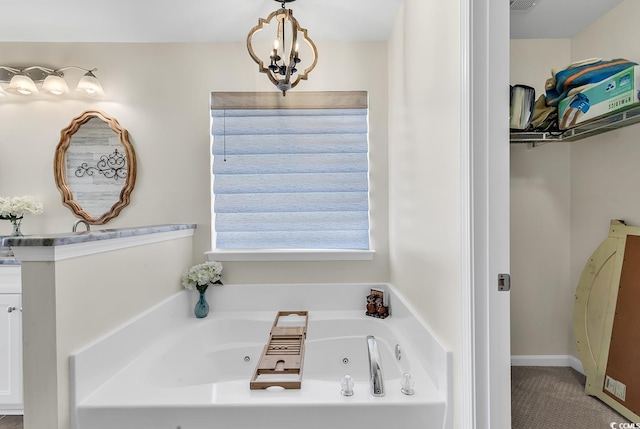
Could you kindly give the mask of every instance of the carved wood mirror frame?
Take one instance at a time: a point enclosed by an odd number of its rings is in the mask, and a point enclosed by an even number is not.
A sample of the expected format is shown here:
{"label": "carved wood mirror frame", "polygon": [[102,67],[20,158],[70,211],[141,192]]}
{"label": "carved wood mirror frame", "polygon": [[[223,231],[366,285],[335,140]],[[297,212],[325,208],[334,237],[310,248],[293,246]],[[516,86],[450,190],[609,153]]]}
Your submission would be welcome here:
{"label": "carved wood mirror frame", "polygon": [[[54,162],[54,173],[56,185],[62,196],[62,201],[75,215],[91,224],[104,224],[119,214],[121,210],[130,203],[130,195],[134,187],[136,176],[136,156],[129,139],[128,131],[120,126],[117,120],[100,111],[94,110],[88,110],[72,120],[69,126],[61,131],[60,141],[56,148]],[[67,152],[71,144],[72,138],[82,126],[93,118],[97,118],[106,123],[109,127],[118,137],[126,158],[126,179],[119,196],[119,200],[112,205],[109,210],[98,216],[91,214],[84,209],[78,201],[74,200],[73,192],[69,185],[66,172],[67,166]]]}

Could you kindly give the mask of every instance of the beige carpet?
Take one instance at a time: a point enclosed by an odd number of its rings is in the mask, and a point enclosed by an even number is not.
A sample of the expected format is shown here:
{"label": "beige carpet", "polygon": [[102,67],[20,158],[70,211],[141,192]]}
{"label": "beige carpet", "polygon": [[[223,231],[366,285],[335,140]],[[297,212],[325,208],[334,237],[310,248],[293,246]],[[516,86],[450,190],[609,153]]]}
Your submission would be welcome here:
{"label": "beige carpet", "polygon": [[23,417],[21,416],[8,415],[0,416],[0,429],[23,429]]}
{"label": "beige carpet", "polygon": [[608,429],[612,423],[630,422],[601,401],[584,393],[585,376],[569,367],[512,367],[512,429]]}

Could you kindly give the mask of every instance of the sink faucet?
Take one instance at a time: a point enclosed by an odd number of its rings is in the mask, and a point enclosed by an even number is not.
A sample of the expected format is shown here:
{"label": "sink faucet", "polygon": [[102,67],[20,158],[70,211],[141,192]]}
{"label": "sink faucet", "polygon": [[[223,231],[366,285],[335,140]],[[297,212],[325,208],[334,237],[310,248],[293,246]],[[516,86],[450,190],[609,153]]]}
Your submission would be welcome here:
{"label": "sink faucet", "polygon": [[370,382],[371,394],[374,396],[384,396],[384,384],[379,353],[378,350],[376,338],[370,334],[367,339],[370,374]]}
{"label": "sink faucet", "polygon": [[83,224],[86,226],[86,231],[90,231],[90,225],[87,221],[80,219],[74,223],[72,230],[74,232],[76,232],[78,225],[82,223]]}

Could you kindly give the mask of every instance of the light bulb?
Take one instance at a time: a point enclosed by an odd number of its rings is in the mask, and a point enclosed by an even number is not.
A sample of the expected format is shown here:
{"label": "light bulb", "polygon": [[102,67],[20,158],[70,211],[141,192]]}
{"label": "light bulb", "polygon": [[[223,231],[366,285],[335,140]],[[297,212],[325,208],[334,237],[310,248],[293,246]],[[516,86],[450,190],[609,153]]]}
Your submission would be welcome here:
{"label": "light bulb", "polygon": [[81,92],[89,96],[104,95],[103,89],[100,83],[95,76],[90,70],[81,78],[76,89]]}
{"label": "light bulb", "polygon": [[55,75],[53,74],[46,77],[43,83],[42,90],[50,93],[54,95],[60,95],[66,93],[69,89],[67,84],[61,76]]}
{"label": "light bulb", "polygon": [[17,92],[24,95],[29,95],[33,93],[39,93],[36,85],[31,78],[23,74],[16,74],[11,80],[8,89],[12,91]]}

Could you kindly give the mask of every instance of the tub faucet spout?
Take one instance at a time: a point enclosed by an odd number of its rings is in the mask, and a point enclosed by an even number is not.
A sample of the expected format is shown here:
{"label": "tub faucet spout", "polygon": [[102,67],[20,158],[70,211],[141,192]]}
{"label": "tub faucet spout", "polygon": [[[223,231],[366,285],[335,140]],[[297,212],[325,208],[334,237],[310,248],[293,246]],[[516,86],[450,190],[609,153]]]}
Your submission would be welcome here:
{"label": "tub faucet spout", "polygon": [[370,374],[370,382],[371,394],[374,396],[384,396],[384,384],[382,371],[380,358],[378,350],[376,338],[370,334],[367,339]]}

